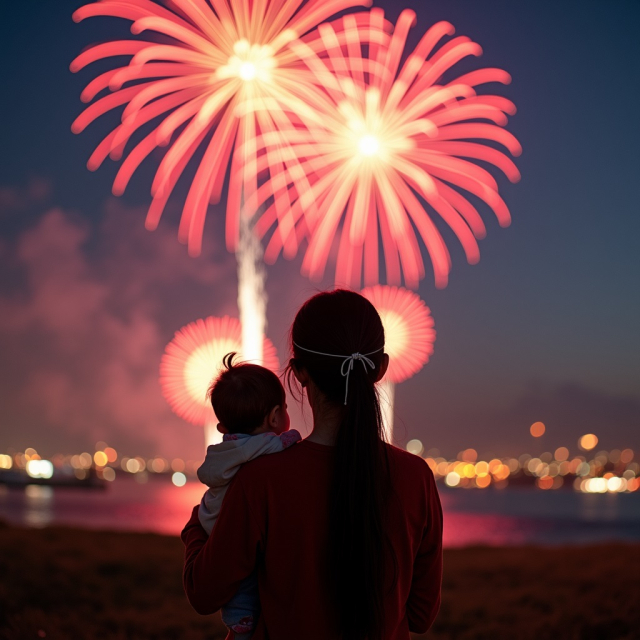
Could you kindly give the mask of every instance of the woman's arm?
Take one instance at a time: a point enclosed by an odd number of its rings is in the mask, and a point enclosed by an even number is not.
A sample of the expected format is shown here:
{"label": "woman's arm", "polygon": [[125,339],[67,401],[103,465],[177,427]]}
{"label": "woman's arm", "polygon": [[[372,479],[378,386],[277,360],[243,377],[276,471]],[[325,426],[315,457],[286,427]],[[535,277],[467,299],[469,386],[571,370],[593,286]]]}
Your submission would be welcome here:
{"label": "woman's arm", "polygon": [[198,506],[194,507],[191,518],[183,530],[181,536],[186,549],[183,573],[183,583],[188,600],[196,611],[203,615],[214,613],[230,600],[237,590],[242,580],[252,572],[256,564],[257,556],[263,540],[263,533],[253,513],[239,475],[231,484],[225,497],[219,517],[211,536],[208,537],[198,520]]}
{"label": "woman's arm", "polygon": [[431,472],[427,467],[428,473],[426,479],[426,497],[428,508],[428,517],[423,536],[414,565],[411,589],[406,608],[410,631],[416,633],[425,633],[431,626],[438,612],[440,605],[442,574],[442,510],[435,482]]}

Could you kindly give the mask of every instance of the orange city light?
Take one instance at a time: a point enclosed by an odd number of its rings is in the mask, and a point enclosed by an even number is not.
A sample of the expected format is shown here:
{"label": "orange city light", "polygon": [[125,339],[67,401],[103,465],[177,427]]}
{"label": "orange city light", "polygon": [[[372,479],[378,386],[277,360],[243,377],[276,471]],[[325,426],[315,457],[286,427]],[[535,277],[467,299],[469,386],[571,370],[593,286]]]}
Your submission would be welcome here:
{"label": "orange city light", "polygon": [[596,435],[592,434],[585,434],[578,439],[578,444],[581,449],[586,451],[594,449],[598,443],[598,439]]}
{"label": "orange city light", "polygon": [[530,428],[530,432],[533,437],[541,437],[545,433],[546,429],[544,423],[538,421],[532,424]]}

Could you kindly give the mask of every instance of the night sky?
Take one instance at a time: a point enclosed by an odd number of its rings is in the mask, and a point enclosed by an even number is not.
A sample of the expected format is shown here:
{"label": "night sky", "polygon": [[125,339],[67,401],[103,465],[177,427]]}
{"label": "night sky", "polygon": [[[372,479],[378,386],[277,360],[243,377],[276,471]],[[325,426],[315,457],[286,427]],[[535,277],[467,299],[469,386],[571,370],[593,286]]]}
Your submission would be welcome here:
{"label": "night sky", "polygon": [[[516,161],[524,179],[515,186],[496,173],[514,222],[502,230],[488,208],[481,209],[487,226],[479,265],[469,266],[455,238],[440,224],[451,251],[453,267],[447,289],[437,291],[429,272],[418,290],[434,314],[438,335],[433,358],[424,370],[397,388],[398,441],[416,438],[450,456],[466,446],[501,455],[546,451],[562,444],[575,451],[579,435],[596,432],[602,448],[640,447],[640,285],[638,180],[640,129],[640,42],[637,37],[640,9],[638,2],[452,0],[432,2],[406,1],[419,18],[408,43],[411,47],[431,24],[445,18],[484,47],[484,55],[461,69],[498,65],[513,74],[513,84],[498,89],[519,107],[508,128],[522,143],[524,154]],[[120,200],[110,195],[117,164],[109,161],[94,174],[84,167],[91,151],[116,122],[108,114],[76,137],[69,127],[83,107],[78,95],[101,65],[93,65],[74,76],[68,63],[87,45],[129,33],[125,21],[97,18],[75,25],[70,17],[78,2],[10,3],[3,8],[0,195],[0,449],[34,447],[46,455],[90,449],[100,439],[129,454],[201,457],[203,431],[174,417],[162,397],[157,380],[160,356],[174,332],[186,323],[208,315],[236,314],[235,258],[223,247],[223,204],[209,210],[202,256],[193,260],[176,238],[183,189],[178,189],[156,233],[143,229],[150,184],[159,156],[149,157]],[[285,362],[288,327],[298,306],[319,288],[330,286],[331,278],[317,285],[299,276],[300,258],[268,268],[268,334]],[[538,419],[548,426],[545,437],[533,441],[528,427]],[[401,3],[375,1],[395,21]],[[306,431],[305,424],[294,409],[294,425]]]}

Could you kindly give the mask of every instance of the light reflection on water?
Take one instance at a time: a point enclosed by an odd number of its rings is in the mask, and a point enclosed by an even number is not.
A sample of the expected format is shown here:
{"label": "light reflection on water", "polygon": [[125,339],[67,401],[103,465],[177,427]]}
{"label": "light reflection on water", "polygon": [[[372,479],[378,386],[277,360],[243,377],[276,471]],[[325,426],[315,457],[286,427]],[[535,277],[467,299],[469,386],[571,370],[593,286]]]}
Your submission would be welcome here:
{"label": "light reflection on water", "polygon": [[[608,540],[640,540],[640,494],[586,494],[570,491],[542,491],[534,489],[511,488],[500,491],[452,490],[441,486],[440,491],[445,517],[444,546],[590,543]],[[76,526],[99,529],[149,531],[172,535],[178,535],[202,495],[203,486],[196,482],[189,482],[183,487],[176,487],[165,477],[149,476],[148,482],[141,484],[128,477],[119,478],[104,491],[30,486],[25,490],[0,488],[0,520],[32,527],[43,527],[51,524]]]}
{"label": "light reflection on water", "polygon": [[54,516],[52,506],[54,492],[53,487],[33,485],[29,485],[24,489],[25,505],[24,518],[26,526],[35,527],[44,527],[52,522]]}

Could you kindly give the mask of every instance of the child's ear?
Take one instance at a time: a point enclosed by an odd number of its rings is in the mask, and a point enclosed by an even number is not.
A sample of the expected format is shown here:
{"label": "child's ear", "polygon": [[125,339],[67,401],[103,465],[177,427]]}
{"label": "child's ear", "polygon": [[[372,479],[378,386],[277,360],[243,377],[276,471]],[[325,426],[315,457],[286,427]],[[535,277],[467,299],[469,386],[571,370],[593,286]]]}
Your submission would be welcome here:
{"label": "child's ear", "polygon": [[226,434],[228,433],[228,429],[221,423],[218,423],[217,426],[217,430],[222,434]]}
{"label": "child's ear", "polygon": [[276,429],[278,426],[278,415],[281,408],[278,404],[269,412],[267,420],[269,429]]}

